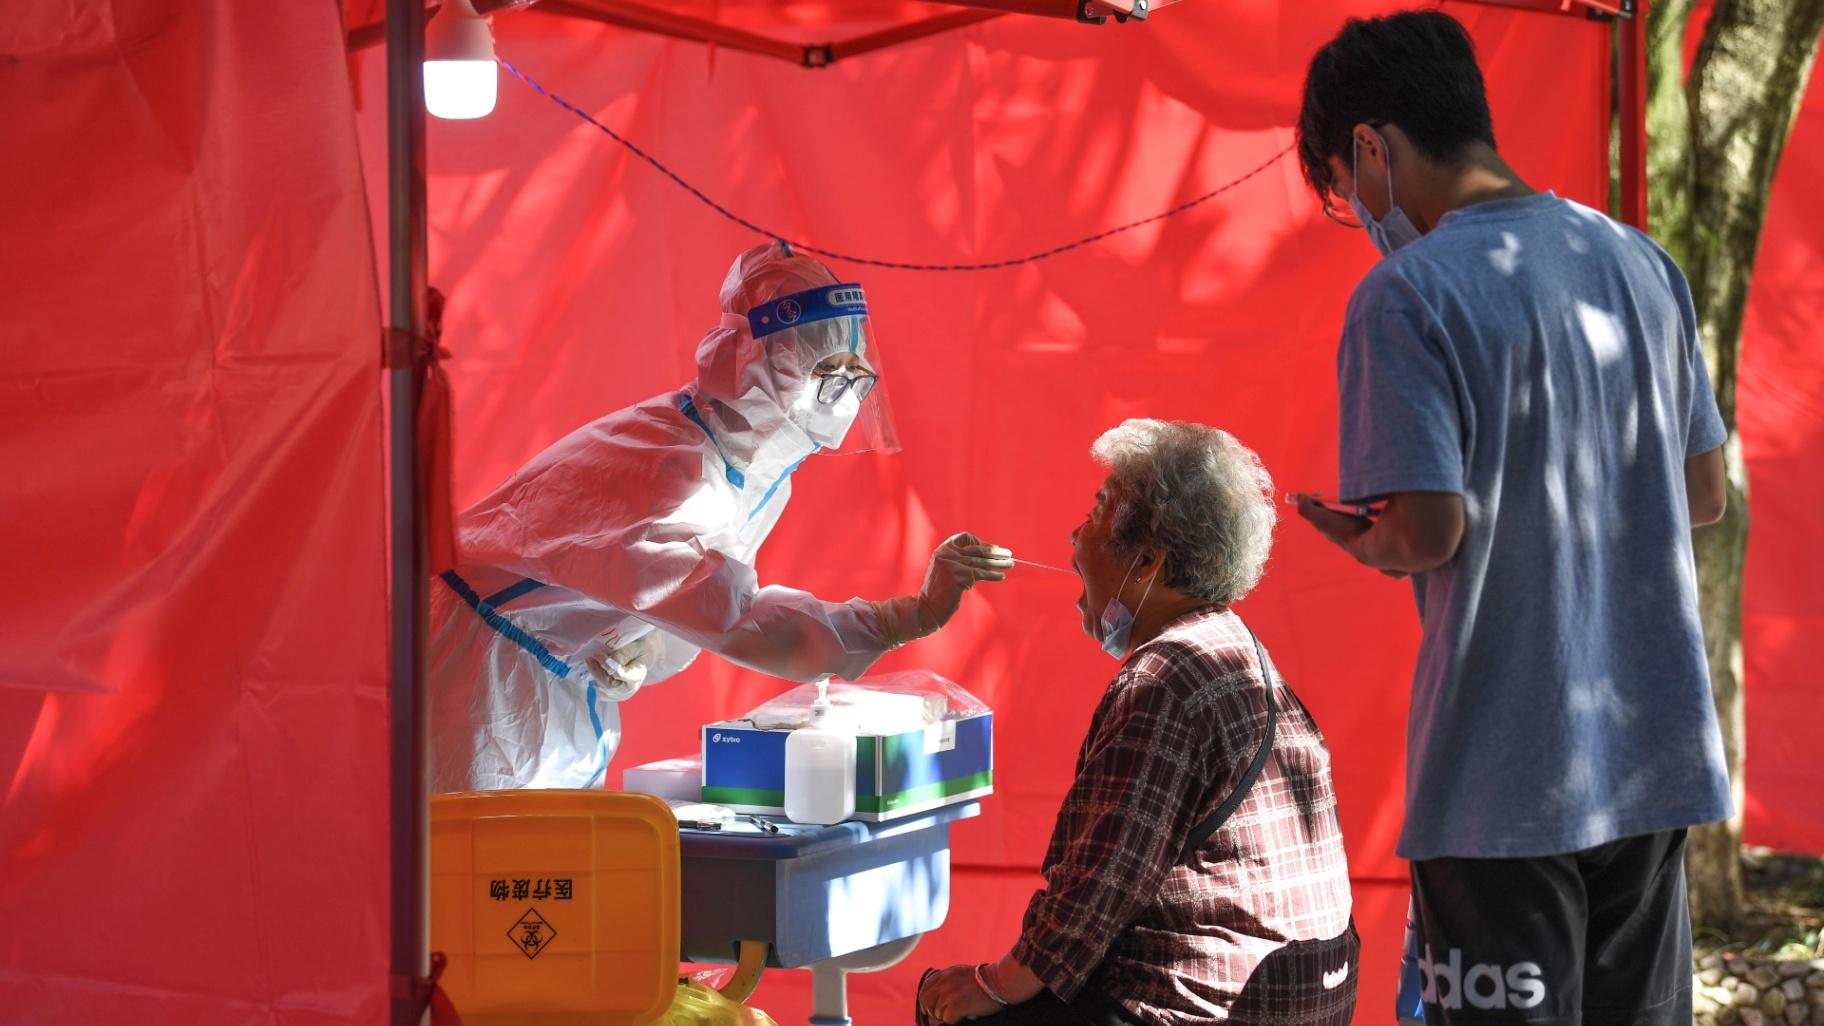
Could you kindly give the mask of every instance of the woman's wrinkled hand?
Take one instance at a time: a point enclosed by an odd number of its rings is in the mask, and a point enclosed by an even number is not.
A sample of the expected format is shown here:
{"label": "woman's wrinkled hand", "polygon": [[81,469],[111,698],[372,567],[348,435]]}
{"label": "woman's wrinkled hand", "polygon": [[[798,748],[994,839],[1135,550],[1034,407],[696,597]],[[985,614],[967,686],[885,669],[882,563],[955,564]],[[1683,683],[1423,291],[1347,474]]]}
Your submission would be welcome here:
{"label": "woman's wrinkled hand", "polygon": [[960,964],[928,974],[920,987],[917,999],[921,1023],[938,1023],[951,1024],[984,1017],[1001,1011],[1002,1007],[986,994],[975,982],[973,965]]}

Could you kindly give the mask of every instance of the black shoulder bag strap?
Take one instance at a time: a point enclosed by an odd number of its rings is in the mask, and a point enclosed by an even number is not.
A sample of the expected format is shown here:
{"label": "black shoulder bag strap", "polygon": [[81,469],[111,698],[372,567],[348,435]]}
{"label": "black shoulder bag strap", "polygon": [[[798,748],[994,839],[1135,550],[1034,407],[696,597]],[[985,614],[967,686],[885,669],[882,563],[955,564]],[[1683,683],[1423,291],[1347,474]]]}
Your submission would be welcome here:
{"label": "black shoulder bag strap", "polygon": [[1274,675],[1260,641],[1253,631],[1244,624],[1253,642],[1266,692],[1267,719],[1264,738],[1245,774],[1234,790],[1210,816],[1194,827],[1180,856],[1180,860],[1188,860],[1231,816],[1246,796],[1264,768],[1275,740],[1277,712]]}

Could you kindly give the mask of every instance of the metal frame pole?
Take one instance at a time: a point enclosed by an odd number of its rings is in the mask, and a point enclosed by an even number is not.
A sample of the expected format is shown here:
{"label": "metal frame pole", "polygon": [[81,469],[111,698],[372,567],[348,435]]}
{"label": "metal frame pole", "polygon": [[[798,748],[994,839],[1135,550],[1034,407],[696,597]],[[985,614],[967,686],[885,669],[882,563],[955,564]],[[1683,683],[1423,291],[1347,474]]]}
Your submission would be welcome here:
{"label": "metal frame pole", "polygon": [[426,294],[425,111],[423,103],[422,65],[425,13],[422,0],[388,0],[386,8],[389,234],[389,321],[382,352],[388,378],[391,578],[390,741],[390,966],[391,1026],[419,1026],[422,1006],[419,983],[429,975],[428,930],[428,795],[425,752],[427,705],[425,690],[425,644],[428,598],[428,557],[425,507],[418,456],[418,416]]}

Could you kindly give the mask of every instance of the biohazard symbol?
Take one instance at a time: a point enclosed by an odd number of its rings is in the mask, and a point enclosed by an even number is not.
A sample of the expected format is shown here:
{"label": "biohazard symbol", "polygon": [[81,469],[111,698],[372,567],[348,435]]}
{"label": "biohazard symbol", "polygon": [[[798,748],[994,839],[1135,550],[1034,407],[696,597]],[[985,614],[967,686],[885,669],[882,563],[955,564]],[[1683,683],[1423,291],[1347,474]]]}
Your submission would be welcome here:
{"label": "biohazard symbol", "polygon": [[530,959],[534,959],[548,947],[556,935],[555,929],[539,915],[535,909],[530,909],[508,930],[508,938]]}

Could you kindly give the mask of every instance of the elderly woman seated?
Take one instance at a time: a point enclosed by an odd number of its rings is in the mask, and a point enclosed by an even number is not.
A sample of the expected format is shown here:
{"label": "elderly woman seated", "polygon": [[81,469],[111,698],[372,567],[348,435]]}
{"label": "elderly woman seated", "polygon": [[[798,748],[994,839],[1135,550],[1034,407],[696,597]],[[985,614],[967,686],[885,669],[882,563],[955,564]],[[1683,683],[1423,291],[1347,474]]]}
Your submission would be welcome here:
{"label": "elderly woman seated", "polygon": [[1087,518],[1072,534],[1082,628],[1121,664],[1093,715],[1042,866],[1046,885],[1032,896],[1017,943],[999,960],[926,972],[917,998],[920,1024],[976,1019],[986,1024],[1346,1024],[1355,1004],[1357,939],[1327,747],[1312,718],[1271,665],[1251,631],[1231,609],[1261,578],[1276,518],[1269,477],[1253,452],[1221,430],[1189,423],[1131,420],[1101,436],[1091,454],[1109,469]]}

